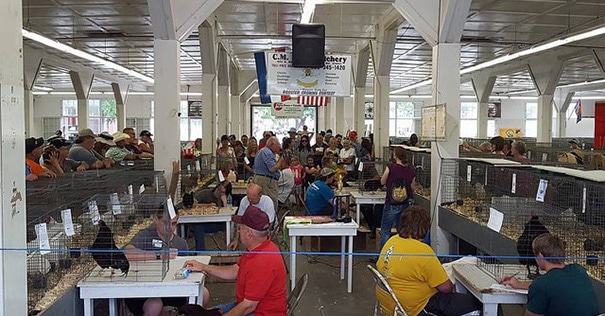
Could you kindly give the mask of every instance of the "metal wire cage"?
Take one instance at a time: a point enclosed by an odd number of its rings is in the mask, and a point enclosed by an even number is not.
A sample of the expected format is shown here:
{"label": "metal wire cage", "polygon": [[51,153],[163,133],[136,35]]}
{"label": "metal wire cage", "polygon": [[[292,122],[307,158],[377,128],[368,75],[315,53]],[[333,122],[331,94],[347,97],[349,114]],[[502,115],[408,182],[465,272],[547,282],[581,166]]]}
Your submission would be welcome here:
{"label": "metal wire cage", "polygon": [[[441,205],[464,218],[481,226],[487,226],[493,233],[477,233],[476,237],[485,239],[475,243],[482,245],[480,250],[489,255],[500,257],[499,262],[509,264],[535,265],[532,261],[531,240],[541,233],[547,232],[559,236],[566,245],[567,262],[581,263],[595,278],[605,280],[605,265],[602,259],[605,257],[605,183],[586,180],[562,174],[526,167],[494,165],[478,161],[470,161],[459,159],[443,160],[442,169],[441,194]],[[494,228],[495,218],[500,218],[501,227]],[[478,227],[473,229],[486,230]]]}
{"label": "metal wire cage", "polygon": [[70,252],[72,245],[72,239],[81,234],[81,225],[72,222],[71,210],[60,206],[51,207],[45,206],[30,206],[27,213],[27,228],[26,232],[27,250],[27,273],[28,307],[29,312],[40,309],[37,305],[48,293],[60,283],[62,276],[72,269],[72,265],[78,264],[79,252]]}

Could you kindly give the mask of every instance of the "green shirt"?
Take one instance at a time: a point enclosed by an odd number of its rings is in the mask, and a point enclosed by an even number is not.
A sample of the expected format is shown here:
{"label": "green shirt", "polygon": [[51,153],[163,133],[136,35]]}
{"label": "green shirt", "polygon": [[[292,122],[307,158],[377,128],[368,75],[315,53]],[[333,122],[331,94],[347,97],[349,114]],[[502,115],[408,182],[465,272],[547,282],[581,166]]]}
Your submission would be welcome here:
{"label": "green shirt", "polygon": [[549,270],[546,274],[534,280],[529,288],[527,309],[531,312],[547,316],[594,316],[598,314],[598,306],[595,292],[590,279],[584,268],[577,264],[570,264],[562,268],[557,268]]}

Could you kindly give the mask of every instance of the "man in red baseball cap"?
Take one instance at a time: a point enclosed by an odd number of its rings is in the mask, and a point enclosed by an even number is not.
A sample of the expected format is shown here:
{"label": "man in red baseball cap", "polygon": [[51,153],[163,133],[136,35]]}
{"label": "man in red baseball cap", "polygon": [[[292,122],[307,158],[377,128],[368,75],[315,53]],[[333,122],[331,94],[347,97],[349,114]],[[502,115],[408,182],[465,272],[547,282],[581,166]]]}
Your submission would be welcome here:
{"label": "man in red baseball cap", "polygon": [[285,315],[287,311],[286,294],[286,273],[284,263],[278,247],[270,241],[269,232],[270,223],[268,215],[257,207],[249,206],[243,215],[233,215],[232,220],[238,225],[239,237],[241,243],[247,250],[235,265],[229,266],[216,266],[203,264],[194,260],[189,260],[184,263],[184,267],[193,271],[204,272],[219,278],[230,280],[236,279],[236,301],[217,306],[224,315],[246,315],[252,313],[256,316],[270,316]]}

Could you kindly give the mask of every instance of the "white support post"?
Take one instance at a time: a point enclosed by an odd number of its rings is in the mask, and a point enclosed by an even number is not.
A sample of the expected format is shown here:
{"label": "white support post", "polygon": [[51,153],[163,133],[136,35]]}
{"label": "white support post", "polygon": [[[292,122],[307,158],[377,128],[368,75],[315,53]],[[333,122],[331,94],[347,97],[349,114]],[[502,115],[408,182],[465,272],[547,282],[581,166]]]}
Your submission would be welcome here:
{"label": "white support post", "polygon": [[216,96],[217,92],[216,79],[216,74],[202,74],[202,123],[203,135],[202,150],[204,154],[214,153],[214,149],[216,148],[217,128],[216,116],[217,114],[217,100]]}
{"label": "white support post", "polygon": [[[374,79],[374,125],[373,129],[374,133],[374,141],[375,153],[377,157],[382,155],[384,147],[389,145],[389,108],[390,98],[389,94],[390,90],[390,85],[389,76],[376,76]],[[381,158],[387,158],[386,156]]]}

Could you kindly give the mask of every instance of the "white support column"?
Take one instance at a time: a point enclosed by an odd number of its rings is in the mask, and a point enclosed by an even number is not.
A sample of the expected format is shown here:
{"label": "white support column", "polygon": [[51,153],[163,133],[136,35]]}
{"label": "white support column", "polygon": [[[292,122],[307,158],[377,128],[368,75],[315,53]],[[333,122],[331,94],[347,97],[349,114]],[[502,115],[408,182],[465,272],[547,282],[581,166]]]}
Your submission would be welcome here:
{"label": "white support column", "polygon": [[538,97],[537,120],[538,124],[537,133],[537,143],[548,143],[552,142],[552,128],[553,106],[553,100],[554,98],[552,94],[543,94]]}
{"label": "white support column", "polygon": [[250,138],[252,136],[251,133],[252,133],[251,128],[251,119],[252,121],[251,112],[251,104],[249,100],[244,103],[243,114],[243,134],[247,134]]}
{"label": "white support column", "polygon": [[[111,85],[114,96],[115,102],[116,100],[117,116],[118,130],[121,131],[126,127],[126,118],[125,105],[128,95],[129,86],[126,84],[121,85],[117,83],[112,83]],[[136,131],[139,132],[141,131]]]}
{"label": "white support column", "polygon": [[[374,143],[376,156],[381,156],[383,152],[383,147],[389,146],[389,106],[390,98],[389,94],[390,90],[390,80],[389,76],[374,76]],[[386,159],[388,157],[381,157]]]}
{"label": "white support column", "polygon": [[217,137],[216,120],[217,111],[216,98],[217,91],[216,80],[216,74],[208,74],[204,73],[202,76],[202,115],[203,143],[202,150],[204,154],[208,154],[213,153],[216,146],[215,141]]}
{"label": "white support column", "polygon": [[563,69],[563,61],[545,56],[539,57],[531,59],[528,65],[529,72],[536,87],[539,93],[538,101],[537,134],[536,142],[540,143],[548,143],[552,142],[552,121],[554,93]]}
{"label": "white support column", "polygon": [[354,114],[354,120],[352,123],[352,129],[357,131],[359,135],[365,135],[365,100],[366,86],[363,87],[355,87],[353,108]]}
{"label": "white support column", "polygon": [[489,97],[493,89],[496,80],[496,76],[485,77],[483,76],[474,76],[471,80],[474,92],[478,101],[477,134],[477,138],[487,138],[488,107]]}
{"label": "white support column", "polygon": [[[318,106],[317,109],[317,129],[313,137],[315,137],[318,133],[318,132],[323,130],[324,132],[326,129],[326,107],[324,106]],[[314,143],[313,139],[311,142]],[[310,129],[313,127],[309,127]]]}
{"label": "white support column", "polygon": [[[26,217],[25,202],[26,198],[25,183],[25,144],[24,115],[23,59],[22,55],[23,49],[21,32],[22,24],[22,0],[5,0],[0,2],[0,16],[2,23],[0,30],[0,54],[1,58],[0,63],[0,140],[2,144],[0,148],[0,184],[2,197],[0,207],[0,246],[4,249],[24,249],[26,245]],[[27,307],[26,250],[2,250],[0,256],[0,315],[27,315]]]}
{"label": "white support column", "polygon": [[350,98],[343,97],[339,97],[334,100],[334,104],[330,104],[330,106],[334,106],[335,110],[334,119],[335,117],[334,123],[335,121],[334,128],[334,135],[338,134],[342,134],[346,132],[345,115],[345,100]]}
{"label": "white support column", "polygon": [[244,105],[240,103],[240,95],[232,95],[230,100],[229,117],[229,134],[235,134],[238,140],[242,133],[241,111],[241,107]]}
{"label": "white support column", "polygon": [[224,134],[229,134],[229,107],[231,106],[230,101],[230,86],[223,86],[219,85],[218,88],[217,116],[218,120],[218,132],[217,136],[219,137]]}
{"label": "white support column", "polygon": [[180,43],[176,40],[170,40],[154,39],[154,61],[155,95],[154,99],[155,107],[155,112],[154,129],[156,132],[154,136],[155,146],[155,153],[154,166],[155,170],[164,170],[167,183],[171,183],[172,173],[172,165],[174,161],[180,161],[179,120],[178,114],[180,106]]}
{"label": "white support column", "polygon": [[31,90],[24,89],[24,100],[25,134],[26,137],[36,137],[34,134],[35,129],[34,116],[34,96]]}
{"label": "white support column", "polygon": [[325,106],[325,112],[324,110],[325,116],[325,130],[330,129],[334,130],[335,125],[334,125],[335,105],[335,99],[337,98],[332,98],[332,99],[329,105]]}
{"label": "white support column", "polygon": [[[439,44],[433,47],[433,72],[432,99],[434,104],[446,104],[446,138],[444,142],[431,142],[431,148],[433,153],[440,153],[431,155],[431,205],[437,205],[441,199],[441,175],[441,166],[442,158],[454,158],[458,157],[460,113],[460,43],[454,44]],[[451,235],[440,228],[436,225],[433,225],[431,230],[432,238],[432,245],[437,253],[451,253],[453,247],[452,243],[453,239]],[[432,217],[438,219],[436,214]],[[438,210],[432,210],[433,213]]]}
{"label": "white support column", "polygon": [[[78,107],[78,130],[84,129],[88,127],[88,105],[87,101],[91,90],[94,77],[92,73],[85,71],[75,72],[77,71],[71,71],[69,72],[73,87],[76,94]],[[96,133],[100,133],[102,131],[92,131]]]}
{"label": "white support column", "polygon": [[557,115],[557,125],[558,131],[557,136],[561,138],[566,137],[567,119],[567,111],[569,107],[571,101],[575,94],[575,92],[571,91],[560,91],[563,97],[564,98],[559,98],[558,105],[557,110],[558,108]]}

